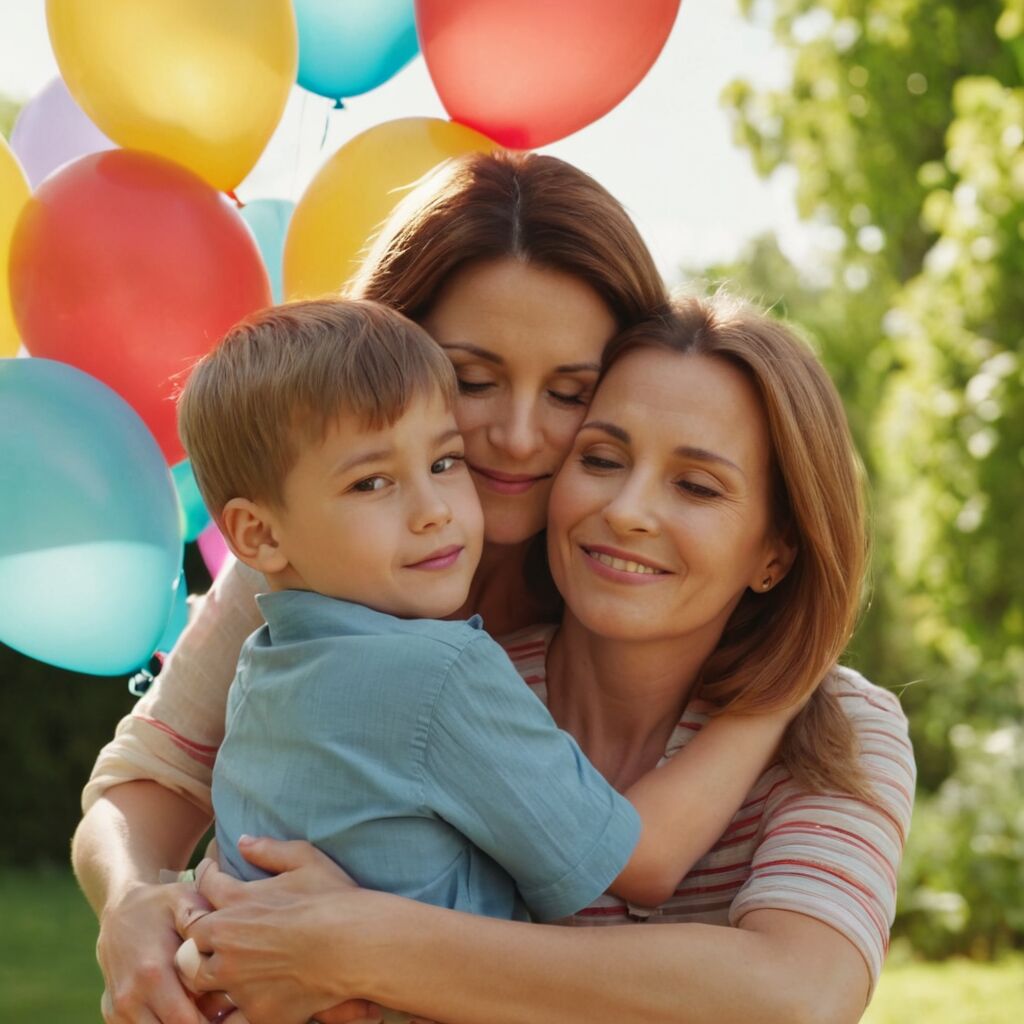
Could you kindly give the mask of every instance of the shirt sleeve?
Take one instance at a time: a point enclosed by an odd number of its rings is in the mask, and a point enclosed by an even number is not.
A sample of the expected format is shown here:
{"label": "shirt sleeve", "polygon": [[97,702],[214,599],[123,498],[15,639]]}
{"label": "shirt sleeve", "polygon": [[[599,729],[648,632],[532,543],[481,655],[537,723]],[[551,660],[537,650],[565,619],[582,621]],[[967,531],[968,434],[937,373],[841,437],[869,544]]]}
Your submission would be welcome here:
{"label": "shirt sleeve", "polygon": [[538,920],[553,920],[571,915],[597,898],[624,868],[640,836],[640,820],[632,805],[604,780],[568,734],[558,729],[545,707],[524,683],[497,644],[485,635],[469,643],[454,663],[434,706],[424,752],[424,803],[496,861],[513,877],[530,911]]}
{"label": "shirt sleeve", "polygon": [[210,793],[212,766],[223,735],[227,695],[243,640],[262,623],[254,595],[265,586],[262,576],[236,561],[220,575],[208,594],[198,604],[198,609],[148,692],[138,701],[131,714],[120,721],[113,739],[101,750],[81,798],[85,812],[110,786],[141,779],[154,781],[182,795],[212,815]]}
{"label": "shirt sleeve", "polygon": [[819,795],[806,792],[791,779],[774,790],[766,808],[763,837],[753,857],[751,873],[730,909],[730,924],[735,926],[750,911],[768,909],[793,911],[817,919],[837,930],[857,948],[868,966],[872,987],[877,982],[888,946],[889,932],[895,913],[897,872],[910,825],[916,772],[905,716],[895,696],[871,685],[852,672],[843,669],[830,684],[852,722],[861,747],[861,762],[878,804],[833,794]]}

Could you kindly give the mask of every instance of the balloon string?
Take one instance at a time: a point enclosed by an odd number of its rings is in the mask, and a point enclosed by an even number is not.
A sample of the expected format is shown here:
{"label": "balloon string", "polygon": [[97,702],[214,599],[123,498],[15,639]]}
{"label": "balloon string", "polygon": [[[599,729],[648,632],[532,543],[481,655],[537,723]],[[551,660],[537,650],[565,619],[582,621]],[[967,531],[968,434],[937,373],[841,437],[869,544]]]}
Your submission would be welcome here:
{"label": "balloon string", "polygon": [[340,97],[331,108],[326,113],[323,133],[320,146],[322,151],[325,147],[331,122],[333,111],[342,110],[346,109]]}

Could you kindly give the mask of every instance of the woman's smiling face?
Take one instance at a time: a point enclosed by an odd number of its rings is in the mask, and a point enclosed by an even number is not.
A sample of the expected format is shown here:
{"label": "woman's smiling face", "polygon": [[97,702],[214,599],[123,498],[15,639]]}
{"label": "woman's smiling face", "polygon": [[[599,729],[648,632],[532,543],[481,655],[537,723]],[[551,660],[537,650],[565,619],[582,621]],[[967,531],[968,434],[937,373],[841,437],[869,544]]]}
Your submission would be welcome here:
{"label": "woman's smiling face", "polygon": [[688,636],[713,646],[747,587],[760,591],[767,575],[777,582],[789,561],[771,526],[771,449],[761,400],[744,373],[726,361],[699,355],[683,355],[651,346],[625,354],[603,380],[552,492],[549,522],[549,555],[553,577],[572,614],[590,631],[609,638],[648,640]]}
{"label": "woman's smiling face", "polygon": [[454,275],[422,324],[452,359],[460,385],[455,415],[466,445],[466,459],[483,506],[486,540],[498,544],[518,544],[543,530],[553,478],[565,459],[592,396],[604,347],[617,328],[610,310],[594,289],[574,276],[509,258],[469,265]]}

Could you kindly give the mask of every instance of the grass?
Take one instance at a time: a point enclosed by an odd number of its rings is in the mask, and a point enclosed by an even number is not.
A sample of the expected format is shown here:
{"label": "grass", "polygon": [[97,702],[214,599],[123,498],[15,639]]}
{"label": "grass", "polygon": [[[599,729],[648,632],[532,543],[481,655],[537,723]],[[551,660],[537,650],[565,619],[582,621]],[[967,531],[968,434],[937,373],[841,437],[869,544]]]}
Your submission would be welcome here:
{"label": "grass", "polygon": [[[102,983],[94,955],[96,928],[94,918],[70,875],[63,871],[41,872],[0,871],[0,906],[4,920],[0,933],[0,1021],[4,1024],[30,1024],[45,1020],[67,1024],[98,1024]],[[930,1024],[1018,1024],[1024,1020],[1024,955],[989,964],[958,960],[937,964],[893,962],[886,970],[863,1024],[903,1024],[920,1021]]]}

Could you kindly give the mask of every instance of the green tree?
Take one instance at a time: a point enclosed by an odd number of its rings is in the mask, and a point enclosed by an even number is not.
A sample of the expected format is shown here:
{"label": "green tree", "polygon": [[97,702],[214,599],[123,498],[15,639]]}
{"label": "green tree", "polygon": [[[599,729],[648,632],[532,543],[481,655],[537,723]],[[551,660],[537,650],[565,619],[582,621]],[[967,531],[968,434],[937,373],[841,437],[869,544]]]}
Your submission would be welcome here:
{"label": "green tree", "polygon": [[[1020,860],[991,861],[1024,845],[1021,770],[1000,741],[1024,711],[1024,265],[1024,0],[776,0],[770,11],[778,39],[793,55],[792,83],[786,89],[760,91],[741,81],[726,91],[737,134],[765,175],[785,165],[796,169],[799,212],[830,238],[832,252],[810,275],[790,265],[771,238],[759,240],[739,265],[712,270],[778,307],[812,333],[843,394],[873,481],[876,527],[874,602],[856,641],[855,660],[875,680],[900,690],[910,718],[925,792],[918,815],[928,857],[914,857],[904,912],[920,934],[921,911],[959,904],[967,910],[946,919],[948,941],[931,945],[930,953],[959,948],[985,952],[1024,936],[1020,896],[1024,883]],[[1004,787],[1014,779],[1013,812],[985,817],[984,841],[957,792],[1005,809]],[[964,722],[995,767],[982,773],[964,753]],[[750,17],[764,17],[765,5],[743,4]],[[928,837],[958,837],[944,846]]]}

